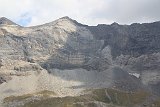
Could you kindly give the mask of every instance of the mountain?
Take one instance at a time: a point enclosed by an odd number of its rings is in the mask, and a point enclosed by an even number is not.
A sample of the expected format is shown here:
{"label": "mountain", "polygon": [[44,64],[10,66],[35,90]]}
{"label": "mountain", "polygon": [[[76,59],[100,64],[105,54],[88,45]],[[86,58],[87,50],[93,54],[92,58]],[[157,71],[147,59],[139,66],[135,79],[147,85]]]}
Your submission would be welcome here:
{"label": "mountain", "polygon": [[0,20],[0,25],[17,25],[17,24],[8,19],[4,17],[1,17]]}
{"label": "mountain", "polygon": [[117,107],[121,106],[126,107],[130,106],[137,107],[152,106],[159,107],[160,89],[160,32],[160,22],[148,23],[140,24],[136,23],[129,25],[121,25],[117,23],[114,23],[110,25],[100,24],[96,26],[90,26],[81,24],[74,20],[68,17],[63,17],[52,22],[37,26],[29,27],[25,27],[19,26],[6,18],[1,18],[0,23],[0,48],[0,106],[29,107],[42,105],[42,107],[46,106],[47,103],[49,107],[53,105],[56,107],[64,107],[69,105],[72,107],[108,107],[112,106]]}

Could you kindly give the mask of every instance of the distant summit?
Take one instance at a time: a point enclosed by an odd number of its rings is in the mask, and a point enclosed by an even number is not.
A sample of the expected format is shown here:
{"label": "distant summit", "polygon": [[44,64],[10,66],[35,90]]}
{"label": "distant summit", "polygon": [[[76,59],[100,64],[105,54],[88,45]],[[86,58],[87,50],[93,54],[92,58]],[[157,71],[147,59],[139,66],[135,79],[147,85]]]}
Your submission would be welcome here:
{"label": "distant summit", "polygon": [[61,19],[65,19],[72,20],[70,17],[66,16],[59,18]]}
{"label": "distant summit", "polygon": [[17,25],[17,24],[8,19],[4,17],[1,17],[0,20],[0,25],[3,25],[1,24],[6,25]]}
{"label": "distant summit", "polygon": [[77,25],[81,26],[85,26],[85,25],[80,23],[73,19],[67,16],[63,16],[65,17],[62,17],[56,20],[57,21],[62,21],[67,20],[65,21],[71,22]]}
{"label": "distant summit", "polygon": [[116,26],[120,25],[116,22],[115,22],[110,25],[112,26]]}

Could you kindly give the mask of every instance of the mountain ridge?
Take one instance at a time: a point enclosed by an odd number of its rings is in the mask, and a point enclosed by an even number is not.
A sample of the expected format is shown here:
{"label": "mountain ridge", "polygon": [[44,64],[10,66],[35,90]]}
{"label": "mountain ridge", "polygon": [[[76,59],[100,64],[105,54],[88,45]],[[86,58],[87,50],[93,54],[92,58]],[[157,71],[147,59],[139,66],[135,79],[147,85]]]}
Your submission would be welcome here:
{"label": "mountain ridge", "polygon": [[0,17],[0,25],[18,25],[5,17]]}
{"label": "mountain ridge", "polygon": [[[154,96],[160,97],[160,50],[160,23],[156,22],[147,24],[141,24],[121,25],[117,23],[114,23],[110,25],[105,25],[105,24],[94,26],[83,25],[68,17],[63,17],[52,22],[36,26],[28,27],[4,25],[0,27],[0,99],[0,107],[4,99],[13,96],[19,96],[27,94],[40,92],[46,90],[53,91],[58,97],[77,96],[84,94],[87,89],[93,90],[99,88],[100,90],[105,88],[106,97],[104,94],[100,94],[100,98],[103,97],[111,99],[110,96],[112,92],[107,94],[107,90],[113,89],[119,92],[135,93],[140,90],[149,93],[149,99],[143,99],[138,105],[143,105],[148,100],[152,102]],[[16,103],[11,101],[7,104],[12,104],[16,106]],[[99,102],[104,102],[100,100],[96,100]],[[112,97],[115,96],[114,92]],[[99,107],[99,105],[95,106]]]}
{"label": "mountain ridge", "polygon": [[[30,26],[27,27],[34,27],[43,25],[47,24],[52,23],[55,21],[61,20],[62,19],[66,19],[74,22],[80,25],[85,26],[96,26],[107,25],[111,25],[115,24],[124,26],[128,26],[138,24],[138,25],[141,24],[139,25],[147,24],[160,23],[160,21],[154,21],[148,22],[138,23],[124,24],[120,24],[116,22],[114,22],[110,24],[104,24],[106,23],[95,25],[91,25],[83,24],[78,22],[74,19],[71,18],[67,16],[66,16],[59,18],[53,21],[42,24]],[[19,25],[5,17],[0,17],[1,20],[4,21],[2,20],[7,21],[11,24]],[[24,27],[26,26],[21,26]]]}

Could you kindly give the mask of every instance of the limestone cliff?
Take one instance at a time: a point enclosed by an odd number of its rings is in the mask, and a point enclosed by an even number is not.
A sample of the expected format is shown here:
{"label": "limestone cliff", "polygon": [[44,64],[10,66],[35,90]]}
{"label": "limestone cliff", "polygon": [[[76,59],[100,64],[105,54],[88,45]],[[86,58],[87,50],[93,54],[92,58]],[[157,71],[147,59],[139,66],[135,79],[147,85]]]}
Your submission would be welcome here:
{"label": "limestone cliff", "polygon": [[[57,95],[57,97],[76,96],[83,94],[85,89],[100,89],[109,88],[128,93],[135,93],[141,91],[151,93],[152,96],[148,100],[151,101],[153,96],[159,97],[160,95],[160,56],[160,22],[148,23],[141,24],[121,25],[114,23],[110,25],[104,25],[90,26],[81,24],[74,20],[68,17],[63,17],[52,22],[37,26],[27,27],[23,27],[16,24],[8,19],[3,17],[4,18],[0,18],[0,96],[0,103],[3,102],[3,99],[13,95],[16,96],[22,95],[30,93],[35,93],[39,91],[47,90],[54,91]],[[112,101],[111,94],[105,91],[107,97]],[[147,103],[147,98],[138,104]],[[17,106],[13,101],[11,106]]]}

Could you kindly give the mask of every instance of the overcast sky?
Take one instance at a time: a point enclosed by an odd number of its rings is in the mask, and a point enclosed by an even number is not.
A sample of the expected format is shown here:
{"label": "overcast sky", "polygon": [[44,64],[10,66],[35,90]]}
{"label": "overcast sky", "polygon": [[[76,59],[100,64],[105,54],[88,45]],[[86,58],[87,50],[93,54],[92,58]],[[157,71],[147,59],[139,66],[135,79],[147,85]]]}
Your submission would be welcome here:
{"label": "overcast sky", "polygon": [[71,18],[76,20],[81,23],[91,25],[95,25],[104,23],[106,24],[110,24],[114,22],[116,22],[122,24],[140,23],[149,22],[160,21],[160,0],[0,0],[0,17],[6,17],[19,24],[24,26],[28,26],[37,25],[52,21],[59,18],[64,16],[68,16]]}

